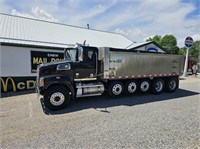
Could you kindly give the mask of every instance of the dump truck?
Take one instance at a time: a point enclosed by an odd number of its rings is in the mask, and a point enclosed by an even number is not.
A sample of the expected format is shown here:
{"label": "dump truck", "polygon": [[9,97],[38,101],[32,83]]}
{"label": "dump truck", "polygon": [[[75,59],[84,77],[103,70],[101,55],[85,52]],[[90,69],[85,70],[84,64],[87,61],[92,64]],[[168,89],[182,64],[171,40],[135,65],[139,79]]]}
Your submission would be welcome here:
{"label": "dump truck", "polygon": [[94,96],[102,95],[103,93],[107,93],[113,97],[118,97],[124,94],[134,94],[137,92],[151,92],[158,95],[164,91],[169,92],[174,92],[179,86],[179,76],[183,74],[184,56],[155,52],[138,51],[136,50],[119,49],[107,47],[94,47],[77,44],[75,47],[69,47],[64,50],[64,59],[63,61],[47,63],[38,65],[37,72],[36,88],[38,95],[42,95],[45,107],[51,110],[59,110],[65,108],[70,102],[79,97]]}

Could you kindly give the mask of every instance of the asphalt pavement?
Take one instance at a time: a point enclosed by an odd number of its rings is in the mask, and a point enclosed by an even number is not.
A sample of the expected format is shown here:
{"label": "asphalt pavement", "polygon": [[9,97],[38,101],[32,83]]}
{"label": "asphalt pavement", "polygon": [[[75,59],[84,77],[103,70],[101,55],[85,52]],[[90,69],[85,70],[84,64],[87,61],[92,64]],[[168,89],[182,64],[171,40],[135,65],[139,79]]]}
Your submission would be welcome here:
{"label": "asphalt pavement", "polygon": [[36,94],[29,92],[25,94],[3,95],[0,101],[0,136],[1,144],[0,148],[21,148],[39,148],[43,149],[48,148],[58,148],[97,149],[113,148],[156,149],[200,149],[200,78],[191,76],[186,78],[181,78],[180,83],[180,89],[173,93],[164,93],[160,95],[146,94],[139,94],[131,96],[126,96],[116,99],[106,96],[80,98],[64,110],[54,112],[50,111],[43,106],[42,99],[37,99]]}

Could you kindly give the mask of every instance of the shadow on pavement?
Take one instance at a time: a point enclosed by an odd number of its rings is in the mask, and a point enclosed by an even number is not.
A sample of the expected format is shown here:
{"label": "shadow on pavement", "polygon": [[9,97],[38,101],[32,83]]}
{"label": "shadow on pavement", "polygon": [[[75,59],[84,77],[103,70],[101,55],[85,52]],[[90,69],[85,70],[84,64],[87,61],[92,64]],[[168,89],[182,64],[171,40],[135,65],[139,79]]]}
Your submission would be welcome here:
{"label": "shadow on pavement", "polygon": [[17,96],[29,94],[36,93],[36,91],[34,90],[26,90],[24,91],[10,92],[6,93],[2,93],[0,94],[0,98],[4,98],[8,97]]}
{"label": "shadow on pavement", "polygon": [[108,96],[104,95],[103,96],[91,97],[79,98],[77,99],[71,104],[69,106],[62,110],[56,111],[52,111],[44,107],[43,99],[41,97],[41,103],[43,110],[44,113],[48,115],[51,115],[64,114],[79,111],[85,109],[93,108],[94,109],[100,112],[109,113],[110,113],[107,109],[107,108],[112,107],[123,105],[128,106],[132,106],[154,102],[158,102],[160,101],[181,99],[181,97],[193,96],[199,94],[199,93],[181,89],[178,89],[176,92],[172,93],[164,93],[159,95],[149,94],[140,94],[129,96],[123,96],[119,98],[112,98]]}

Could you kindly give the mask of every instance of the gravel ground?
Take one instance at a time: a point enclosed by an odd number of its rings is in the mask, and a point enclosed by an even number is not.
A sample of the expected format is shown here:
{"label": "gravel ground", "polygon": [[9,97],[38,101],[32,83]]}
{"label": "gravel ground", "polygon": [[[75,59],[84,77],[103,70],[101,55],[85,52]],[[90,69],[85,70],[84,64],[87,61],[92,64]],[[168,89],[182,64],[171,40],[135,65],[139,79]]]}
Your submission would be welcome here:
{"label": "gravel ground", "polygon": [[104,148],[125,148],[144,149],[148,148],[157,149],[200,149],[200,78],[189,77],[187,78],[182,78],[180,82],[180,88],[174,93],[165,93],[158,95],[147,94],[130,96],[125,96],[118,99],[113,99],[107,96],[84,98],[80,98],[67,108],[63,110],[55,112],[49,111],[42,106],[42,101],[36,98],[36,94],[32,93],[7,97],[3,94],[4,98],[0,99],[0,117],[1,127],[0,136],[1,144],[0,148],[43,148],[79,148],[83,149]]}

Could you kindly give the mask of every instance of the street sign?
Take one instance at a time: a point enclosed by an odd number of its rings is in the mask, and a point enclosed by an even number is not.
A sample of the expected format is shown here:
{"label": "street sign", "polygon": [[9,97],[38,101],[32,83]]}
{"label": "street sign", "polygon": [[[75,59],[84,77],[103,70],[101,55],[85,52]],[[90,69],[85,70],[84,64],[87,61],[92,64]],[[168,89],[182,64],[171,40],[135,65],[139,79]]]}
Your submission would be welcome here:
{"label": "street sign", "polygon": [[187,47],[186,54],[185,63],[184,67],[184,71],[183,76],[186,77],[187,75],[187,71],[188,67],[187,69],[188,65],[188,60],[189,50],[191,46],[192,48],[193,41],[192,37],[187,37],[185,40],[185,46]]}
{"label": "street sign", "polygon": [[192,37],[187,37],[185,40],[185,45],[188,49],[189,48],[192,46],[193,42],[193,41]]}

